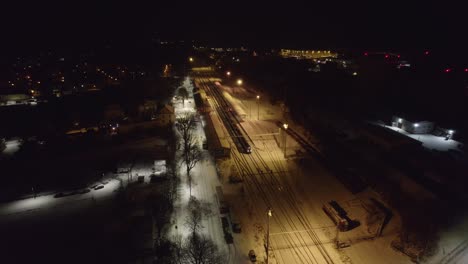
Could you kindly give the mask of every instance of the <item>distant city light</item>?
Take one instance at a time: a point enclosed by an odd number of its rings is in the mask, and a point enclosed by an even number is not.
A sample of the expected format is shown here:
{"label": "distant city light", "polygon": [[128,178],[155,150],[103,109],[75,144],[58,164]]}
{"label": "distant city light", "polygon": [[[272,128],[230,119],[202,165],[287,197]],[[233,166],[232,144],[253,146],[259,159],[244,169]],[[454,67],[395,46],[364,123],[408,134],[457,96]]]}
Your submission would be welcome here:
{"label": "distant city light", "polygon": [[243,83],[242,79],[238,79],[237,81],[237,85],[242,85]]}
{"label": "distant city light", "polygon": [[357,76],[359,74],[357,72],[353,72],[352,74],[353,76]]}
{"label": "distant city light", "polygon": [[194,60],[193,57],[190,57],[189,60],[191,62],[195,61]]}
{"label": "distant city light", "polygon": [[419,127],[419,125],[420,124],[416,123],[415,122],[414,127]]}
{"label": "distant city light", "polygon": [[451,70],[452,69],[448,68],[446,69],[445,70],[446,74],[447,73],[451,72]]}
{"label": "distant city light", "polygon": [[453,130],[449,130],[448,132],[449,134],[453,134],[455,132]]}
{"label": "distant city light", "polygon": [[231,74],[230,70],[229,72],[228,70],[226,73],[227,76],[230,76]]}
{"label": "distant city light", "polygon": [[402,118],[399,118],[398,121],[400,123],[402,123],[403,119],[402,121]]}
{"label": "distant city light", "polygon": [[260,99],[260,96],[258,95],[257,94],[256,99]]}

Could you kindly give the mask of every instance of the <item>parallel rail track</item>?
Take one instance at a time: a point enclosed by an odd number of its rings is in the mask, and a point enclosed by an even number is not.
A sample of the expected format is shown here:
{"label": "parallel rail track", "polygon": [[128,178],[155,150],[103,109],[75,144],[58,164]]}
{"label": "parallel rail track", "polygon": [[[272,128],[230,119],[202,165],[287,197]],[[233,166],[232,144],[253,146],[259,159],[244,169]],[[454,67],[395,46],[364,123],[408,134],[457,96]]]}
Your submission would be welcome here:
{"label": "parallel rail track", "polygon": [[[242,154],[242,148],[239,152],[232,149],[231,154],[236,166],[244,181],[244,187],[251,199],[260,200],[265,204],[265,212],[268,207],[272,207],[275,216],[274,220],[281,232],[283,232],[282,238],[289,244],[288,250],[294,255],[297,263],[315,263],[319,264],[324,263],[331,264],[335,263],[333,259],[328,252],[324,244],[329,242],[321,241],[306,215],[298,204],[299,200],[289,185],[284,179],[288,177],[288,173],[283,163],[283,158],[276,152],[267,150],[269,157],[268,164],[258,150],[254,147],[250,155]],[[214,99],[215,109],[221,118],[233,141],[240,136],[247,139],[251,142],[251,146],[255,146],[244,129],[240,125],[234,114],[226,109],[230,109],[229,104],[225,98],[220,94],[217,87],[207,79],[201,78],[200,79],[204,89],[209,89]],[[293,230],[308,230],[305,232],[289,232]],[[281,254],[277,260],[284,259]]]}

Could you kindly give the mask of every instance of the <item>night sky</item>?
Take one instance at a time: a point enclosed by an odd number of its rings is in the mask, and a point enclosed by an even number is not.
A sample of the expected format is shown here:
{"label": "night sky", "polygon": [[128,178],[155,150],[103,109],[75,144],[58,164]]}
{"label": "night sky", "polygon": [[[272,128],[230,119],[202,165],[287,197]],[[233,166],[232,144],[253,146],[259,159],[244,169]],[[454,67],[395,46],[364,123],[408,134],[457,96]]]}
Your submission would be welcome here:
{"label": "night sky", "polygon": [[462,47],[466,42],[465,27],[468,23],[463,16],[464,7],[442,2],[408,3],[413,1],[371,1],[348,1],[341,3],[334,1],[314,1],[300,2],[284,1],[279,5],[272,1],[263,3],[232,1],[221,1],[210,3],[191,0],[189,4],[171,0],[164,4],[159,1],[143,2],[135,1],[96,1],[92,3],[85,1],[63,1],[54,3],[41,1],[10,3],[4,6],[1,18],[2,52],[21,51],[47,47],[75,48],[82,47],[94,47],[110,41],[127,45],[150,38],[154,34],[167,38],[178,38],[202,40],[226,45],[239,44],[259,46],[336,47],[356,48],[361,47],[387,48],[412,47],[426,47],[441,48],[457,46]]}

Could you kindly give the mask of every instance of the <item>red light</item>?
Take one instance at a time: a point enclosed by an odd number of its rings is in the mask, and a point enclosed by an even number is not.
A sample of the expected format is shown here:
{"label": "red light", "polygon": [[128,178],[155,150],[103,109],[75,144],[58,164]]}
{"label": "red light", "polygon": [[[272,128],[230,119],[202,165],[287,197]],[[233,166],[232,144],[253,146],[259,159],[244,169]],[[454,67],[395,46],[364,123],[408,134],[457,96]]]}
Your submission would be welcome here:
{"label": "red light", "polygon": [[446,74],[447,73],[451,72],[451,70],[452,69],[448,68],[446,69],[445,70]]}
{"label": "red light", "polygon": [[464,71],[467,72],[468,72],[468,68],[465,68]]}
{"label": "red light", "polygon": [[364,56],[368,56],[368,53],[366,52],[365,51]]}
{"label": "red light", "polygon": [[398,53],[397,58],[400,58],[400,55]]}
{"label": "red light", "polygon": [[385,58],[389,58],[389,55],[387,54],[386,53]]}
{"label": "red light", "polygon": [[429,51],[425,51],[424,55],[425,53],[425,55],[429,55]]}

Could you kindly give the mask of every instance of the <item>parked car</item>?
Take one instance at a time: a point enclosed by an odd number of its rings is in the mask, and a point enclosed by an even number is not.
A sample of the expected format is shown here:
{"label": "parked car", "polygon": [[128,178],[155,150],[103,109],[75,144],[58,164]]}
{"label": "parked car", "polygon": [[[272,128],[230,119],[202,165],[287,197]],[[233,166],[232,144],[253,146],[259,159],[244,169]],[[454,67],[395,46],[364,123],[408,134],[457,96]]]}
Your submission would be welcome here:
{"label": "parked car", "polygon": [[84,194],[90,192],[90,189],[87,188],[77,191],[78,194]]}
{"label": "parked car", "polygon": [[249,260],[252,262],[256,262],[256,255],[254,250],[250,250],[248,256],[249,256]]}
{"label": "parked car", "polygon": [[61,192],[56,194],[55,193],[54,198],[58,198],[66,196],[65,193]]}

